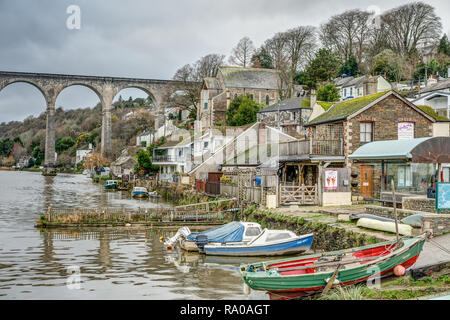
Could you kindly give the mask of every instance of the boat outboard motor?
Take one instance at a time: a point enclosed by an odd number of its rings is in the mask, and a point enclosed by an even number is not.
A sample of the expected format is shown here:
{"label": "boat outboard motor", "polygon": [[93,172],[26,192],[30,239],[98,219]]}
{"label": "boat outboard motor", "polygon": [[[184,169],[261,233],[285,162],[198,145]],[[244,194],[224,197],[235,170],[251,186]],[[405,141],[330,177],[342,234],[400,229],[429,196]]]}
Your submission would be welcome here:
{"label": "boat outboard motor", "polygon": [[180,228],[175,235],[164,242],[165,245],[170,248],[175,244],[178,239],[182,238],[186,238],[191,232],[189,228],[186,226],[184,226]]}
{"label": "boat outboard motor", "polygon": [[196,244],[199,250],[199,252],[204,252],[204,247],[208,242],[208,236],[206,235],[198,235],[196,238]]}

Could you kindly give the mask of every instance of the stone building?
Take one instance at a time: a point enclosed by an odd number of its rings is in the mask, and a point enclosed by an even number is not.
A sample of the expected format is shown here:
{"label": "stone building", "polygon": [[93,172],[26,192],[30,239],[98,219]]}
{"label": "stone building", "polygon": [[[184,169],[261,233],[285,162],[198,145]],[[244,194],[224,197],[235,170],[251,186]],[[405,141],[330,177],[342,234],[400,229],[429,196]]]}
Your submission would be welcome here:
{"label": "stone building", "polygon": [[285,133],[297,136],[302,134],[304,124],[307,123],[311,113],[310,103],[305,104],[303,98],[294,98],[292,99],[284,100],[260,111],[257,114],[257,121],[281,130]]}
{"label": "stone building", "polygon": [[382,167],[371,163],[354,163],[348,157],[365,144],[375,141],[396,140],[432,137],[434,132],[433,127],[438,122],[436,114],[428,113],[393,91],[388,91],[334,104],[324,113],[310,121],[306,126],[310,131],[311,140],[323,142],[316,147],[332,149],[339,145],[345,159],[344,166],[351,169],[351,188],[353,196],[358,195],[368,198],[378,197],[381,186]]}
{"label": "stone building", "polygon": [[210,128],[218,123],[223,123],[226,118],[226,112],[232,100],[241,95],[249,95],[255,101],[269,106],[279,101],[279,93],[283,88],[280,78],[280,71],[272,69],[254,68],[230,67],[220,66],[218,70],[216,77],[206,77],[203,81],[200,100],[200,104],[197,111],[197,118],[201,123],[203,129]]}

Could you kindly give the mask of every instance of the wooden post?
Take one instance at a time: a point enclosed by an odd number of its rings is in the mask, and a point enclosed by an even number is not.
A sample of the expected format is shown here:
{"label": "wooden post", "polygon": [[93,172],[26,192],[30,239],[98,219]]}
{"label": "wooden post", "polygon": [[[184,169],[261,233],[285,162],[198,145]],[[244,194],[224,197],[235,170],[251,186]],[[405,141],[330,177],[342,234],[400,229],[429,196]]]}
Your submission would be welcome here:
{"label": "wooden post", "polygon": [[399,234],[398,229],[397,212],[396,203],[395,190],[395,186],[394,179],[391,180],[391,184],[393,199],[394,214],[395,224],[396,234],[396,238],[397,244],[399,241]]}

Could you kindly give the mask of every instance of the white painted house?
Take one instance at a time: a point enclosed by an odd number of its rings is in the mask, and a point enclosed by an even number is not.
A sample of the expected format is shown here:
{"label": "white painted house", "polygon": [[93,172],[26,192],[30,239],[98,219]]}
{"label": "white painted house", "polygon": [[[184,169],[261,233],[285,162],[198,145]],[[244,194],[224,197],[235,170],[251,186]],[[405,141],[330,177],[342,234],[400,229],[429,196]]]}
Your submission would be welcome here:
{"label": "white painted house", "polygon": [[193,169],[193,164],[192,158],[193,152],[193,142],[189,133],[179,137],[179,140],[171,139],[153,151],[152,161],[154,165],[158,165],[160,168],[159,181],[174,182],[174,175],[180,173],[186,173]]}
{"label": "white painted house", "polygon": [[348,100],[386,91],[392,89],[392,86],[384,77],[380,76],[371,77],[365,76],[359,77],[353,77],[337,78],[335,81],[335,86],[339,89],[340,93],[341,101]]}
{"label": "white painted house", "polygon": [[80,149],[76,150],[76,164],[77,164],[82,161],[83,161],[86,155],[92,153],[93,149],[92,144],[89,144],[89,145],[88,149]]}

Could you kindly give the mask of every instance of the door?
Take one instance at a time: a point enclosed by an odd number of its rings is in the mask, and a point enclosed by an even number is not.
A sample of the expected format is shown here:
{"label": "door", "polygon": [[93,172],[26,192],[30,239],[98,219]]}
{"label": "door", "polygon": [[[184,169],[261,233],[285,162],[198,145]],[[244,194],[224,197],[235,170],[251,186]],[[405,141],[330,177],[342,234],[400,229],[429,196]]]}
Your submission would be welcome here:
{"label": "door", "polygon": [[372,198],[373,196],[373,166],[361,166],[361,195],[365,198]]}

